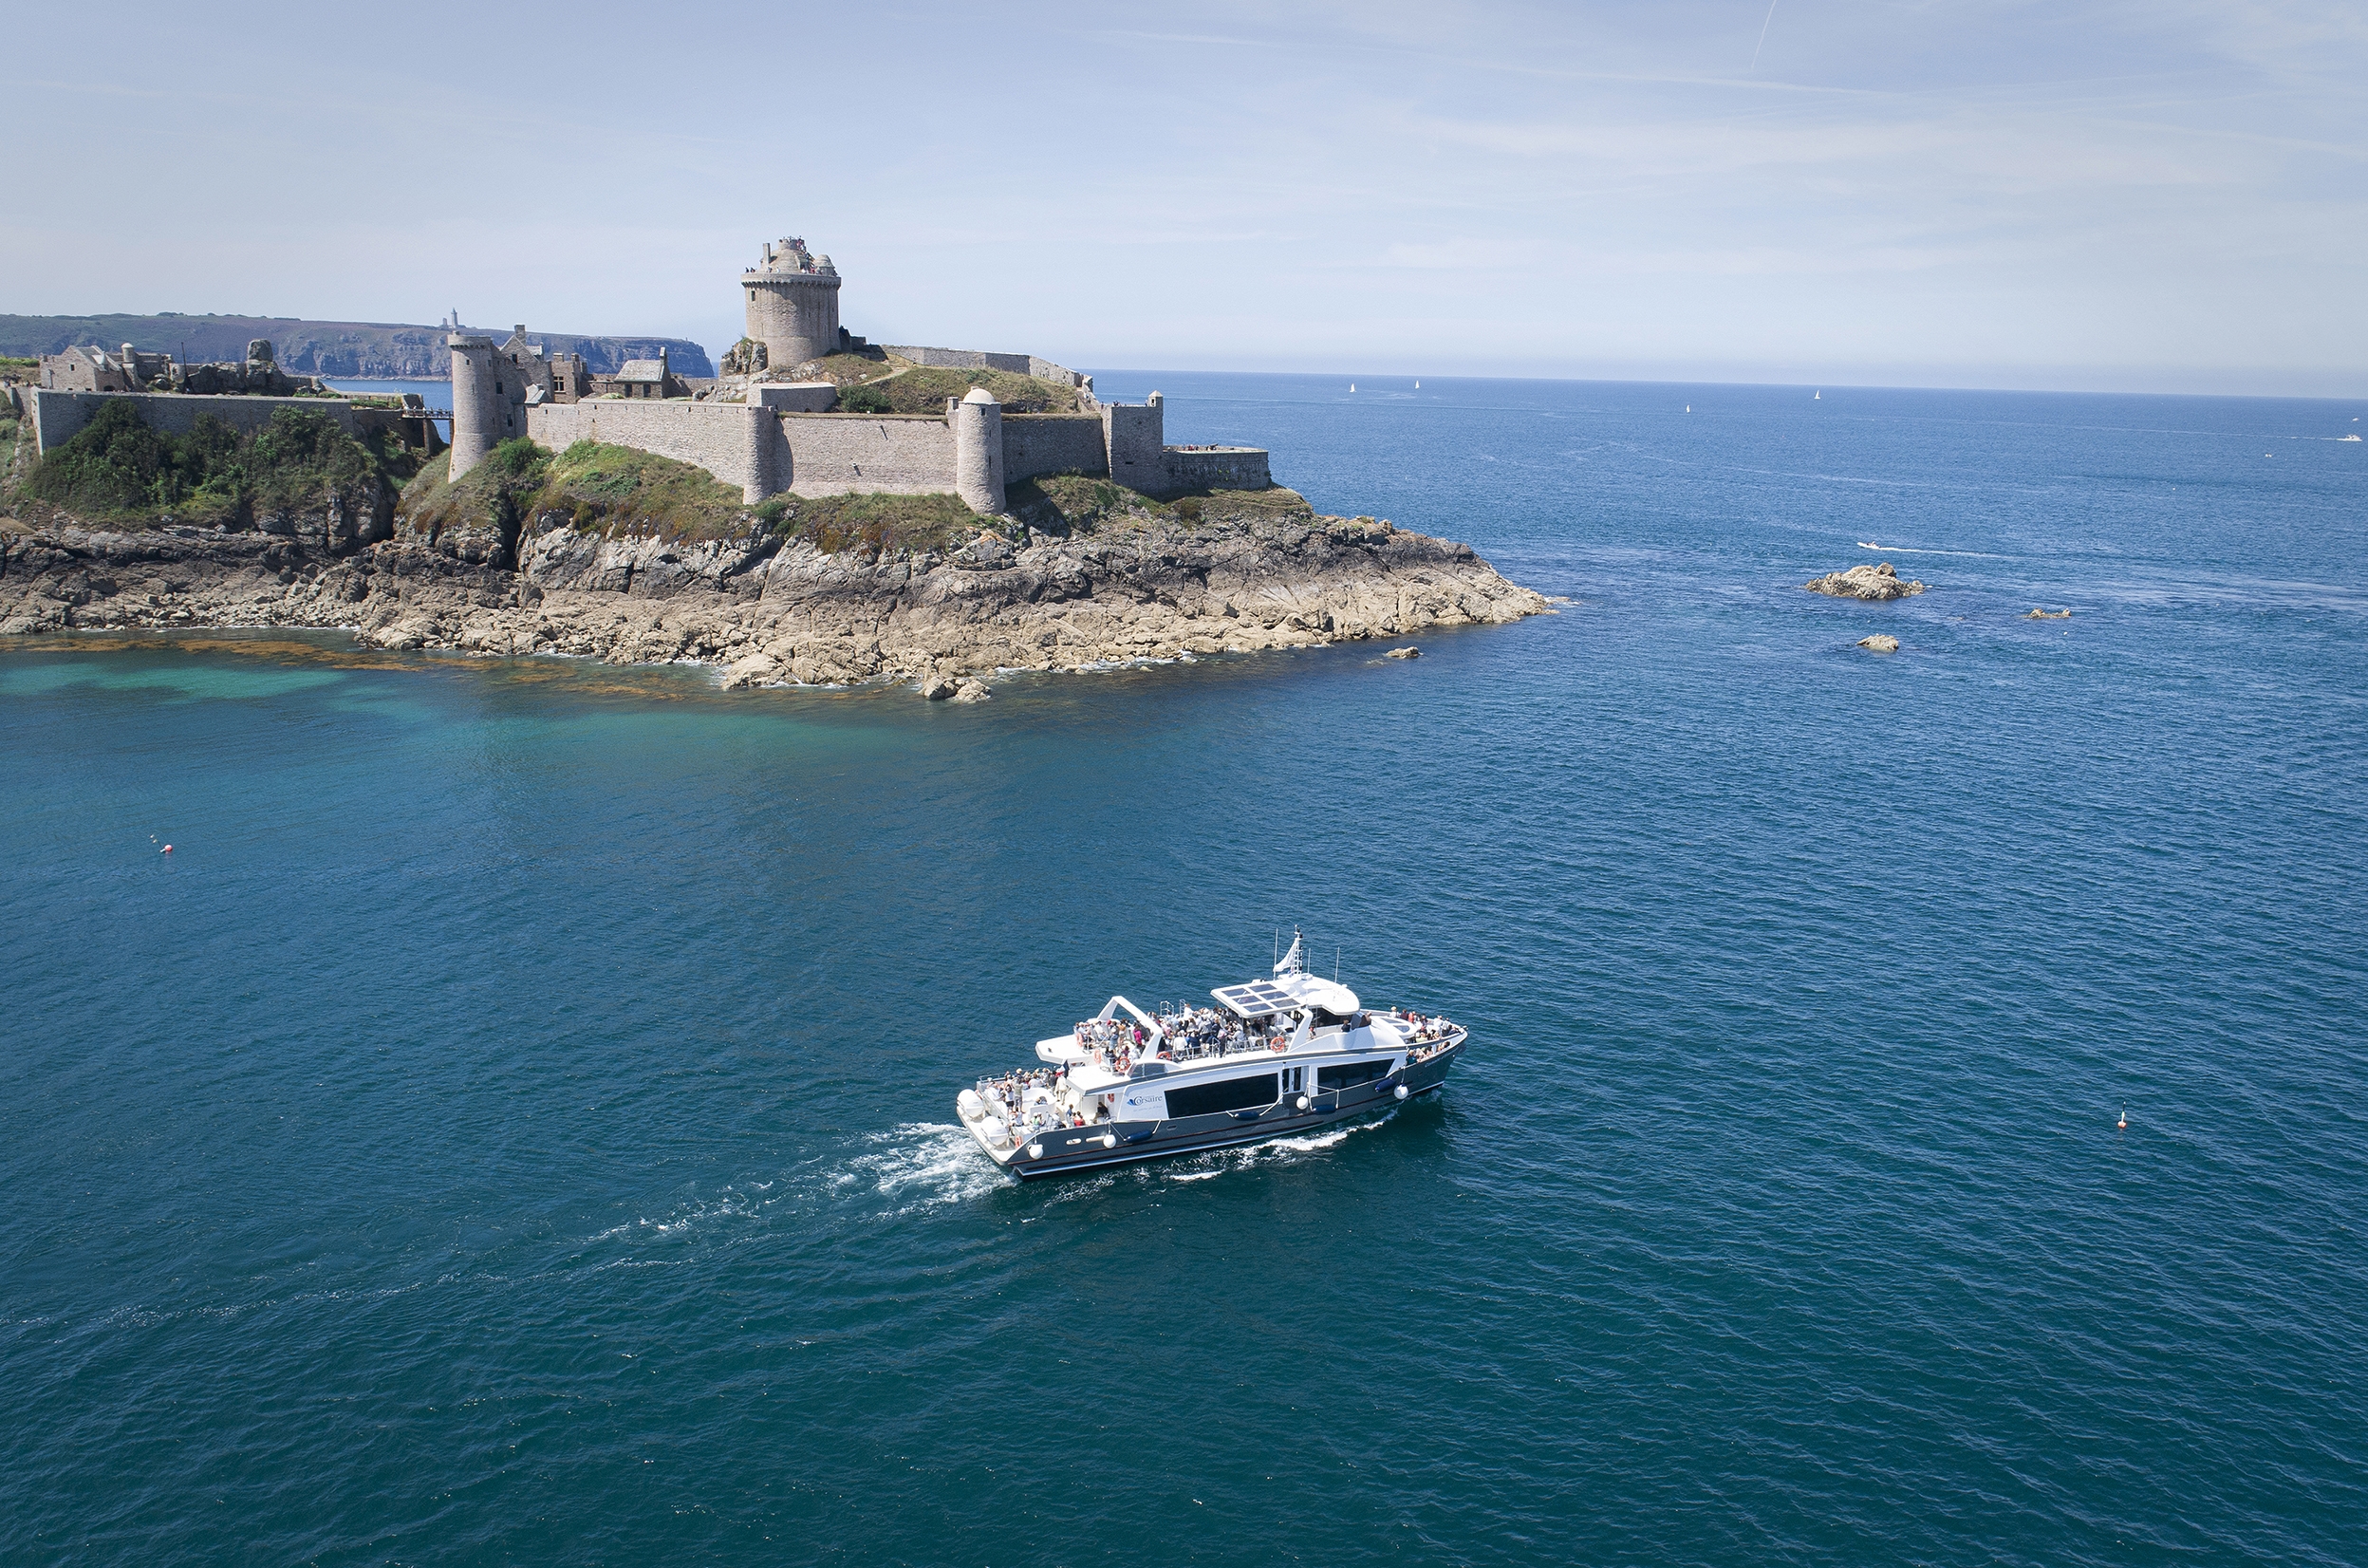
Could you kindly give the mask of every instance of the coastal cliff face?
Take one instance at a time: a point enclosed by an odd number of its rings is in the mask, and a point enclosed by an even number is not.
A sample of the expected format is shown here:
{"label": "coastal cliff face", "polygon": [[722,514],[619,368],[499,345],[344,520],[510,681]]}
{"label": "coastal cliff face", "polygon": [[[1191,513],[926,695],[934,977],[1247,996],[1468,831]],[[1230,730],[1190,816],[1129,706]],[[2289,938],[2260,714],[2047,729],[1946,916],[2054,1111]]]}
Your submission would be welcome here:
{"label": "coastal cliff face", "polygon": [[175,526],[129,532],[86,529],[59,516],[0,534],[0,635],[84,628],[255,625],[350,627],[373,645],[501,654],[561,653],[628,663],[695,659],[726,666],[728,684],[829,683],[998,669],[1077,669],[1118,661],[1267,649],[1408,634],[1434,626],[1510,622],[1547,609],[1544,599],[1505,580],[1465,546],[1367,521],[1319,517],[1309,511],[1154,518],[1067,537],[1029,529],[1019,540],[988,533],[945,550],[830,551],[752,526],[741,537],[700,541],[587,533],[548,514],[513,531],[486,524],[422,526],[397,515],[389,538],[324,511],[236,533]]}

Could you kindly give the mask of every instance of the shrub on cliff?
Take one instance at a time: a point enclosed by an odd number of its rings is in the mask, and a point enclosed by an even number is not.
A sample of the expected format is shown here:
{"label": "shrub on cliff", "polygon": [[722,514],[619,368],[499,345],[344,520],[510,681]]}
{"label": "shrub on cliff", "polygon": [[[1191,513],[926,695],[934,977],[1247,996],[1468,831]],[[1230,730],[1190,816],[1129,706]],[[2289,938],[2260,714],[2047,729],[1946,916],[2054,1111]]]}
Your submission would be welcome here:
{"label": "shrub on cliff", "polygon": [[399,447],[389,450],[374,432],[372,442],[357,441],[323,413],[282,408],[262,431],[245,439],[211,414],[200,414],[189,434],[176,437],[149,427],[133,401],[109,399],[84,429],[35,463],[19,490],[19,498],[47,504],[81,519],[127,527],[155,521],[169,513],[181,521],[243,526],[256,510],[298,510],[324,503],[332,492],[363,501],[376,501],[411,465]]}
{"label": "shrub on cliff", "polygon": [[878,551],[943,550],[971,538],[985,525],[958,496],[943,494],[902,495],[850,493],[836,496],[816,497],[782,496],[766,502],[757,514],[774,535],[803,541],[830,554],[848,550]]}

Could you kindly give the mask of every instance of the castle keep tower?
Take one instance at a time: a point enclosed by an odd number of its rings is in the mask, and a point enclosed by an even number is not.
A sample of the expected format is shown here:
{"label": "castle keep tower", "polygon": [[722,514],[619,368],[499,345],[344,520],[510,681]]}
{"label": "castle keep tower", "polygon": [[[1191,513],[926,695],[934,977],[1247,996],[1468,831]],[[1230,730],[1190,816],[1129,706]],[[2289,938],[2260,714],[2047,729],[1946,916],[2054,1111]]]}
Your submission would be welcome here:
{"label": "castle keep tower", "polygon": [[840,338],[839,305],[840,278],[828,256],[810,255],[800,238],[792,237],[765,246],[761,262],[742,274],[746,309],[746,337],[766,345],[768,364],[782,370],[837,350]]}

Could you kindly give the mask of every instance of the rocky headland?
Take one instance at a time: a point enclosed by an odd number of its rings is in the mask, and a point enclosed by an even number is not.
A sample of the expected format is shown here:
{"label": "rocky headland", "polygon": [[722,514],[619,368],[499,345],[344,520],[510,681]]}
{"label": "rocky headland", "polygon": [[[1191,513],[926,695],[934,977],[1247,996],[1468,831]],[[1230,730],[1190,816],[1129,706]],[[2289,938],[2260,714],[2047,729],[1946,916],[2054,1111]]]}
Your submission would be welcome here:
{"label": "rocky headland", "polygon": [[1435,626],[1512,622],[1548,607],[1464,546],[1367,519],[1324,516],[1288,489],[1154,499],[1102,480],[1062,479],[1015,486],[1009,516],[974,519],[951,496],[781,498],[751,511],[697,469],[588,443],[559,457],[519,449],[448,486],[435,465],[397,491],[394,476],[356,469],[301,497],[256,493],[229,503],[201,491],[147,517],[88,516],[69,503],[19,494],[0,529],[0,635],[108,628],[263,626],[350,628],[372,646],[503,655],[569,654],[619,663],[699,661],[720,665],[730,685],[916,679],[935,695],[979,699],[963,682],[998,669],[1073,670],[1127,661],[1262,650],[1406,634]]}

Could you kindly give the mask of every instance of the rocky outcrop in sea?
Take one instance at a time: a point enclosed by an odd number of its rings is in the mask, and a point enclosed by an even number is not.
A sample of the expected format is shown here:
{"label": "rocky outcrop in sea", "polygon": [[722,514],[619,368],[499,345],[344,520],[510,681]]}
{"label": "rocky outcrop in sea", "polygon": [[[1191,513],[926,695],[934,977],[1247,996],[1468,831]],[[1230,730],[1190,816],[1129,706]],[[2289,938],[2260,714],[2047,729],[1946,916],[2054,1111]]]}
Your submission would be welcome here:
{"label": "rocky outcrop in sea", "polygon": [[56,517],[0,535],[0,634],[119,627],[277,626],[349,627],[371,645],[507,655],[558,653],[628,663],[696,660],[722,665],[730,685],[851,682],[889,677],[946,680],[951,699],[974,700],[960,679],[1000,669],[1081,669],[1126,662],[1397,637],[1433,626],[1508,623],[1548,609],[1540,596],[1507,581],[1466,546],[1365,521],[1309,516],[1166,522],[1075,536],[988,534],[942,551],[827,551],[752,528],[742,538],[699,543],[584,532],[552,519],[513,536],[490,526],[421,530],[397,516],[390,531],[326,515],[258,519],[257,530],[233,532],[175,527],[115,532]]}
{"label": "rocky outcrop in sea", "polygon": [[1928,586],[1919,581],[1901,581],[1889,562],[1869,566],[1861,566],[1814,579],[1802,586],[1808,590],[1833,596],[1877,602],[1893,600],[1926,591]]}

